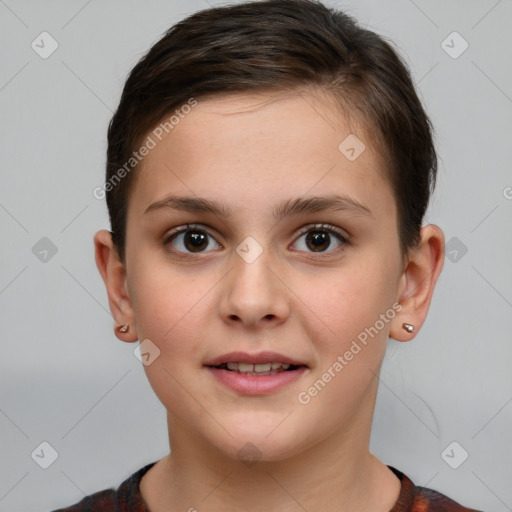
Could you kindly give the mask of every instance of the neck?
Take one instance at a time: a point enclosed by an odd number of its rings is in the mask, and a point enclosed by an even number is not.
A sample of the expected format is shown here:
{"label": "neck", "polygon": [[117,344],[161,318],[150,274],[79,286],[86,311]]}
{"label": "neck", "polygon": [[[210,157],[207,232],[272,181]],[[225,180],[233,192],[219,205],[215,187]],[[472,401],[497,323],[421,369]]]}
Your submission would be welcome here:
{"label": "neck", "polygon": [[261,460],[251,463],[228,458],[204,439],[195,437],[193,432],[169,418],[169,427],[172,452],[153,467],[141,483],[141,492],[151,512],[168,510],[227,512],[243,510],[260,511],[277,510],[281,512],[336,511],[352,512],[366,510],[387,512],[394,506],[400,490],[400,482],[392,472],[369,452],[370,429],[358,423],[351,426],[350,431],[338,432],[292,457],[276,461]]}

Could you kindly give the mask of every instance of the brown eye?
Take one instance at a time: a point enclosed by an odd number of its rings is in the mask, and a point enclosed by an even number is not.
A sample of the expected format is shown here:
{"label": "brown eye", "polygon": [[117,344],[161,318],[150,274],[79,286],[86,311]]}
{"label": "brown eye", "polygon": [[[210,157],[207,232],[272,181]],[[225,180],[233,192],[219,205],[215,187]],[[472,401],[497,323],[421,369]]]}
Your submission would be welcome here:
{"label": "brown eye", "polygon": [[328,248],[331,243],[330,239],[331,235],[325,232],[317,231],[310,231],[306,237],[306,245],[314,251],[316,252],[323,251]]}
{"label": "brown eye", "polygon": [[182,253],[192,253],[209,252],[205,250],[208,249],[219,247],[211,235],[210,235],[204,230],[188,226],[186,228],[180,229],[167,238],[165,245],[170,244],[175,251]]}
{"label": "brown eye", "polygon": [[344,246],[349,244],[348,238],[337,228],[335,226],[325,225],[319,225],[317,226],[309,226],[303,229],[295,244],[298,250],[315,253],[330,253]]}
{"label": "brown eye", "polygon": [[184,243],[183,241],[185,247],[192,252],[200,251],[207,247],[208,245],[207,235],[201,232],[187,231],[184,235]]}

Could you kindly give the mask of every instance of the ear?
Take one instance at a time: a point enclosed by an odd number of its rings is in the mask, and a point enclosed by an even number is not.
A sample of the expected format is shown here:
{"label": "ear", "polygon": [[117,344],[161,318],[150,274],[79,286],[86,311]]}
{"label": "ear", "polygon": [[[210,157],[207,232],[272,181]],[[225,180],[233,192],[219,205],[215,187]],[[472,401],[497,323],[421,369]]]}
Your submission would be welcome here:
{"label": "ear", "polygon": [[[125,266],[121,261],[112,240],[111,233],[106,230],[100,230],[94,237],[96,265],[102,277],[106,287],[108,296],[110,309],[115,320],[114,332],[118,339],[127,342],[135,342],[138,338],[134,318],[134,312],[128,291]],[[127,324],[129,328],[127,332],[120,332],[119,327]]]}
{"label": "ear", "polygon": [[[435,286],[444,264],[444,249],[445,245],[444,234],[438,226],[430,224],[421,228],[421,239],[418,246],[409,250],[406,266],[400,280],[399,291],[397,300],[403,307],[392,321],[389,336],[398,341],[408,341],[415,337],[423,324],[429,309]],[[403,322],[414,326],[414,331],[409,333],[402,326]]]}

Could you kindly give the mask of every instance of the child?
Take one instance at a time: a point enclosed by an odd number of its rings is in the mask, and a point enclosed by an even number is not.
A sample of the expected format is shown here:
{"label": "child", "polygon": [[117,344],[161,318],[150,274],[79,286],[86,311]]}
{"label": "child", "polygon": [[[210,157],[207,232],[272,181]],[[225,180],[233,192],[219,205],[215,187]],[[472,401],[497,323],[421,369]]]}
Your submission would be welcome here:
{"label": "child", "polygon": [[108,133],[106,196],[112,229],[95,235],[96,261],[106,286],[119,340],[140,343],[142,361],[151,386],[167,410],[170,455],[139,470],[117,488],[98,492],[65,511],[316,511],[470,511],[435,491],[415,486],[404,473],[379,461],[368,449],[380,369],[388,338],[409,342],[423,325],[444,259],[444,237],[437,225],[421,225],[436,178],[436,157],[430,125],[404,64],[388,43],[374,33],[361,28],[348,16],[312,0],[270,0],[209,9],[192,15],[169,30],[130,73]]}

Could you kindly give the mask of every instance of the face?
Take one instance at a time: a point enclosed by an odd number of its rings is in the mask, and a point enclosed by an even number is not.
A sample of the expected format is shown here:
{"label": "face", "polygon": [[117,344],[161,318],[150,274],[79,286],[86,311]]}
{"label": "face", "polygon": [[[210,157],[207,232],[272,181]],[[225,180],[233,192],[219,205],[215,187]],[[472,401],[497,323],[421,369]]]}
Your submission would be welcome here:
{"label": "face", "polygon": [[[379,371],[397,301],[402,273],[395,201],[381,159],[361,129],[349,124],[330,99],[315,92],[290,95],[243,95],[202,101],[161,141],[144,157],[129,199],[126,245],[126,285],[139,341],[150,340],[154,361],[144,367],[152,388],[168,412],[170,436],[194,439],[234,458],[250,443],[256,446],[263,460],[278,460],[296,455],[316,444],[345,435],[357,440],[370,429]],[[206,365],[251,357],[268,362],[295,362],[298,369],[278,367],[276,375],[246,375],[227,369],[214,369]],[[360,147],[338,145],[353,133],[367,146],[359,156]]]}

